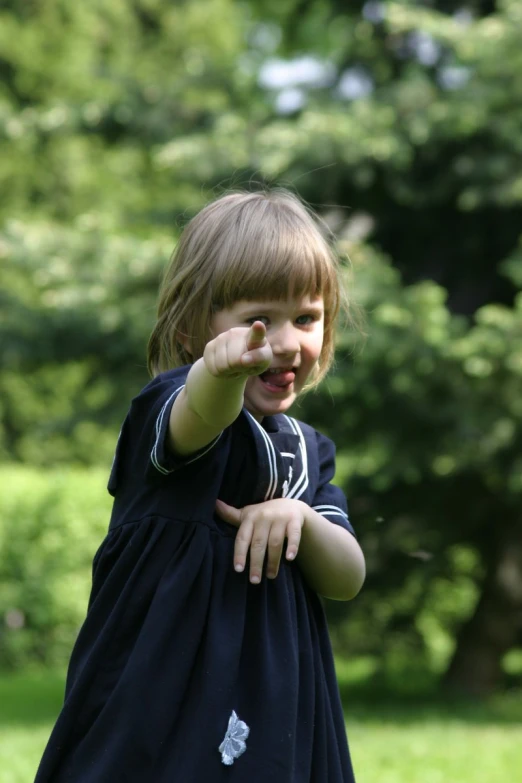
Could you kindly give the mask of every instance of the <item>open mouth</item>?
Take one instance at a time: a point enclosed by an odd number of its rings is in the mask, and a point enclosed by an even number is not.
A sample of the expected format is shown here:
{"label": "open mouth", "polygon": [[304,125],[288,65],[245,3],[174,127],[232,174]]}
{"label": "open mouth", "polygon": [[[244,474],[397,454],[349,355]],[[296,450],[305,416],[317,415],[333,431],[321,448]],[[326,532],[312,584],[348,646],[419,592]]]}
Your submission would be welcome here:
{"label": "open mouth", "polygon": [[266,388],[277,393],[278,392],[286,392],[294,382],[297,368],[293,367],[285,368],[280,367],[278,368],[271,368],[258,376]]}

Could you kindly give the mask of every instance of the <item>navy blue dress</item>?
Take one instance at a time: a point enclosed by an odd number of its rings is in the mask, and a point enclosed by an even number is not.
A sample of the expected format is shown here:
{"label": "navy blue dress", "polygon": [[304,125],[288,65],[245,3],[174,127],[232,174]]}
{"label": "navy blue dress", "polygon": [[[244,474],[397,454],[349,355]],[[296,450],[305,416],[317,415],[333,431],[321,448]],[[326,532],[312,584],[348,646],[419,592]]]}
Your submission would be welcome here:
{"label": "navy blue dress", "polygon": [[307,585],[296,562],[282,561],[277,579],[250,585],[247,568],[241,575],[233,570],[233,553],[236,530],[213,513],[216,497],[238,507],[280,497],[300,498],[332,522],[353,532],[347,517],[345,496],[331,481],[334,469],[334,444],[314,429],[285,415],[266,417],[261,425],[245,410],[215,441],[183,461],[169,453],[167,442],[169,413],[191,367],[182,367],[159,375],[134,399],[121,431],[109,483],[114,505],[108,534],[94,558],[92,591],[87,616],[73,651],[66,686],[65,702],[41,762],[35,783],[267,783],[350,783],[354,781],[326,622],[320,599]]}

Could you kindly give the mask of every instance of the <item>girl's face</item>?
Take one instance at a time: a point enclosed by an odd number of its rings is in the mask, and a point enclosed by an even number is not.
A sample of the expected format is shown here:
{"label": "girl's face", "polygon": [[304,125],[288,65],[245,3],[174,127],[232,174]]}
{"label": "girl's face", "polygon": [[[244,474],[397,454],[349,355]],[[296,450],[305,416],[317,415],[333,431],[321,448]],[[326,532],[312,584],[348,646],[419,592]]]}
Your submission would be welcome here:
{"label": "girl's face", "polygon": [[286,412],[302,390],[320,355],[323,343],[324,319],[324,306],[322,297],[312,299],[305,297],[283,301],[260,301],[240,300],[230,308],[219,311],[211,318],[211,329],[214,336],[239,326],[247,327],[257,321],[261,321],[266,325],[267,337],[273,352],[273,359],[270,369],[260,376],[251,376],[247,381],[244,398],[245,407],[260,422],[264,416]]}

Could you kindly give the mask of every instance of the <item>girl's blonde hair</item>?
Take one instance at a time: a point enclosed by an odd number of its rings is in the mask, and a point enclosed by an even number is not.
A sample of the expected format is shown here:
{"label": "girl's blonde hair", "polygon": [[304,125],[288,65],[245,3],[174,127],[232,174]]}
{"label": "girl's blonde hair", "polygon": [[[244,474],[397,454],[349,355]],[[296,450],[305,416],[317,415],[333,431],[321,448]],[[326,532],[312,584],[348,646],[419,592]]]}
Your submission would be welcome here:
{"label": "girl's blonde hair", "polygon": [[[340,309],[347,309],[347,298],[341,282],[337,258],[322,234],[312,213],[291,193],[283,189],[258,192],[232,192],[209,204],[191,220],[183,231],[165,274],[160,290],[157,322],[148,344],[148,368],[152,376],[177,366],[192,363],[202,356],[206,344],[211,338],[210,322],[214,313],[241,300],[285,300],[289,297],[322,296],[324,301],[324,338],[319,360],[306,388],[315,387],[325,375],[333,362],[335,325]],[[190,352],[182,345],[179,336],[190,338]]]}

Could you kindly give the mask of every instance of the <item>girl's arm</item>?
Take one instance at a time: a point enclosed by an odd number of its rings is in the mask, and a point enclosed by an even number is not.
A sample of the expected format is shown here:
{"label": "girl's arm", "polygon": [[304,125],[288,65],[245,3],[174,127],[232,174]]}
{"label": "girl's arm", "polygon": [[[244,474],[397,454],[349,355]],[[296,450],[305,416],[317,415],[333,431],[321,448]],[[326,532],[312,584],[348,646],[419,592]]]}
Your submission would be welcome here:
{"label": "girl's arm", "polygon": [[327,520],[303,502],[305,519],[303,525],[297,561],[309,585],[321,596],[336,600],[350,600],[356,596],[364,583],[365,575],[365,560],[361,548],[353,535],[344,528]]}
{"label": "girl's arm", "polygon": [[169,433],[170,445],[174,452],[185,455],[204,447],[236,419],[242,409],[245,385],[250,375],[263,373],[272,362],[272,352],[266,337],[266,326],[258,320],[251,327],[237,327],[220,334],[206,345],[204,356],[193,365],[188,375],[186,384],[174,402],[171,411],[169,423]]}
{"label": "girl's arm", "polygon": [[301,500],[278,498],[238,509],[217,499],[216,511],[221,518],[238,528],[234,552],[234,563],[236,571],[243,571],[249,554],[250,582],[260,583],[266,558],[266,574],[268,578],[276,578],[285,540],[287,540],[285,559],[292,560],[297,556],[297,562],[311,588],[321,596],[336,600],[349,600],[355,597],[361,588],[365,577],[365,563],[362,551],[354,536],[345,529],[327,520]]}

